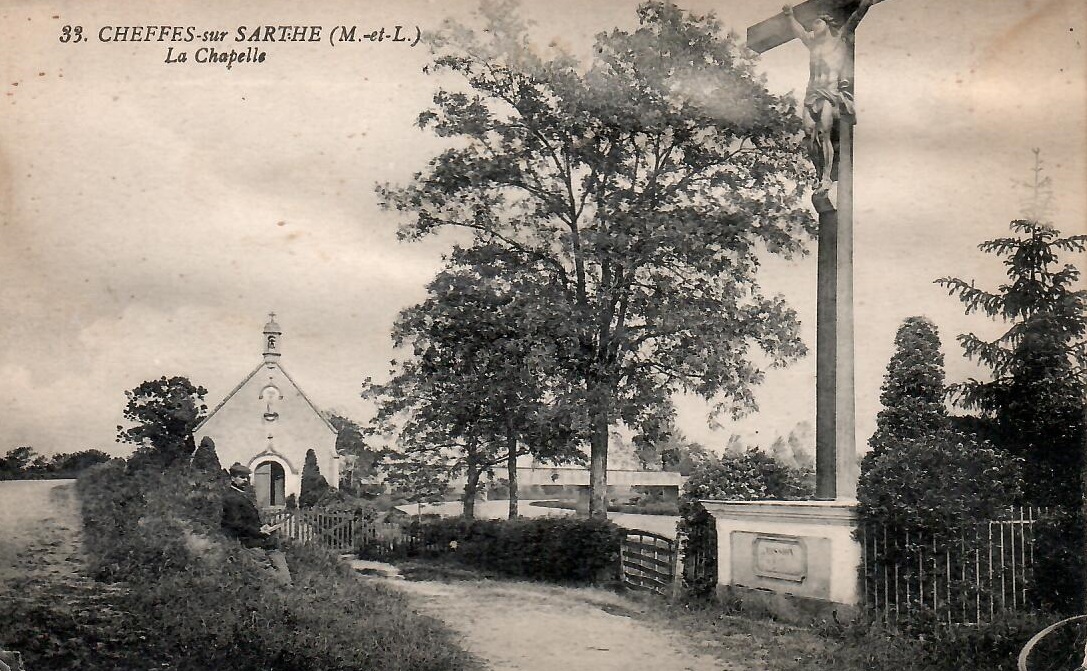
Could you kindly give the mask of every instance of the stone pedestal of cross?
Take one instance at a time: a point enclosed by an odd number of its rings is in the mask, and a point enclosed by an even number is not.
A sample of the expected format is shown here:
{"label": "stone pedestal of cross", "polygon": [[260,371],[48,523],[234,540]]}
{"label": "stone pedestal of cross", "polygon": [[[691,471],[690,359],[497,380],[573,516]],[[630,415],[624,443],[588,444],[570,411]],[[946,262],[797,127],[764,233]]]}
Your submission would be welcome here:
{"label": "stone pedestal of cross", "polygon": [[[809,141],[818,146],[818,132],[836,134],[836,146],[827,152],[828,136],[813,152],[820,180],[812,199],[819,216],[817,273],[816,498],[823,500],[852,500],[856,499],[857,465],[855,437],[855,410],[853,316],[853,129],[855,122],[853,103],[854,30],[873,0],[810,0],[748,28],[747,45],[759,54],[799,37],[811,51],[811,77],[803,106]],[[836,185],[836,198],[831,199],[831,189]],[[833,33],[836,24],[840,33]]]}

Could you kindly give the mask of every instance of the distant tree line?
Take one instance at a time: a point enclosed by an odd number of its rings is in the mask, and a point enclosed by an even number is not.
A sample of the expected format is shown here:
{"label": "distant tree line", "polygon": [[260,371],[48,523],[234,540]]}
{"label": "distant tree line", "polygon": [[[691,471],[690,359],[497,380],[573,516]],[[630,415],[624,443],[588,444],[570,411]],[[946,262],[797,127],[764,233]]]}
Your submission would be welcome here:
{"label": "distant tree line", "polygon": [[0,459],[0,480],[43,479],[59,479],[76,477],[87,468],[111,460],[110,454],[93,449],[69,453],[59,453],[49,457],[38,454],[31,446],[21,446],[11,450]]}

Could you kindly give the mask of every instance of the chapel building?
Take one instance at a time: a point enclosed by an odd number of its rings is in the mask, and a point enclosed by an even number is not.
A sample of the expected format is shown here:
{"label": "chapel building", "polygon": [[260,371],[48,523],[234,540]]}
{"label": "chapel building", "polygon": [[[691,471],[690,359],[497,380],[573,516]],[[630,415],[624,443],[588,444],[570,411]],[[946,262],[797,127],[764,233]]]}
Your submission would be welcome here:
{"label": "chapel building", "polygon": [[253,483],[258,505],[264,507],[285,506],[288,495],[300,496],[302,470],[307,450],[314,449],[321,473],[332,487],[339,484],[340,458],[335,449],[337,433],[332,425],[310,400],[283,367],[281,359],[282,331],[273,312],[263,331],[263,361],[219,403],[195,430],[194,435],[197,445],[207,436],[213,441],[221,464],[225,467],[236,462],[246,465],[253,471]]}

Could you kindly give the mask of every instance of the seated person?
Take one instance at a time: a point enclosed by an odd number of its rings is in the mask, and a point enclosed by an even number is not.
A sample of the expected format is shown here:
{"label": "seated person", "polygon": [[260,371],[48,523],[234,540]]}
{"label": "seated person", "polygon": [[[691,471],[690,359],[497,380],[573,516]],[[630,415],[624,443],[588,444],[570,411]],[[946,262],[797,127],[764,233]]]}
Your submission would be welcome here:
{"label": "seated person", "polygon": [[280,525],[261,525],[259,512],[247,488],[252,470],[236,461],[228,470],[231,484],[224,496],[221,523],[222,532],[229,537],[238,539],[245,548],[265,551],[267,558],[273,566],[281,583],[287,585],[291,584],[291,578],[283,553],[277,549],[277,539],[270,534]]}

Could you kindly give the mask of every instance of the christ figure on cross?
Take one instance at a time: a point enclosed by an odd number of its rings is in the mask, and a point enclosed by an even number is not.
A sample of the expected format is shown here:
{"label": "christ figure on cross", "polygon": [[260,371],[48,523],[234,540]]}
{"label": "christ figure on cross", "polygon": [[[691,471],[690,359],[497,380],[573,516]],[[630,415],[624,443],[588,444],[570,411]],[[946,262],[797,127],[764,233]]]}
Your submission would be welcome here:
{"label": "christ figure on cross", "polygon": [[861,0],[859,7],[851,14],[841,28],[835,28],[835,20],[830,14],[822,14],[812,22],[811,31],[806,30],[793,15],[792,6],[786,4],[781,11],[788,19],[793,32],[808,48],[810,53],[810,75],[803,106],[803,120],[807,137],[809,153],[817,171],[818,181],[816,193],[826,192],[837,178],[838,150],[838,123],[843,115],[854,116],[855,112],[851,77],[854,31],[875,0]]}

